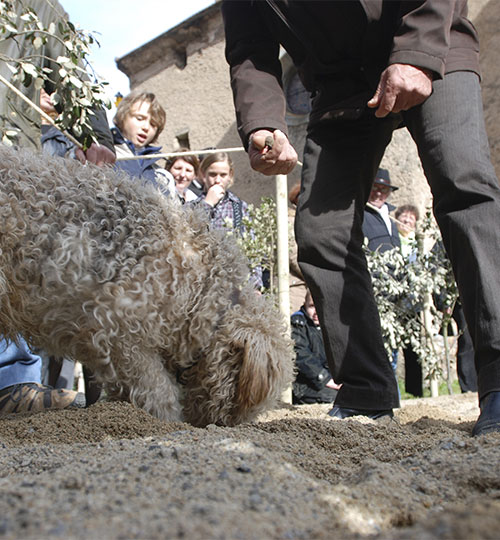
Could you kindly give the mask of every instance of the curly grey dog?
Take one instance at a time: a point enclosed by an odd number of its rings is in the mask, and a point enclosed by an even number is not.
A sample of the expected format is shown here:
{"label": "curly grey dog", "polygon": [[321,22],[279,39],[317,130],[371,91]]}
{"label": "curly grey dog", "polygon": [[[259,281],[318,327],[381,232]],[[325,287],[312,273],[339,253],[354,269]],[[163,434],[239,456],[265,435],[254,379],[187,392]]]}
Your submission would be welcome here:
{"label": "curly grey dog", "polygon": [[208,424],[233,425],[250,420],[273,404],[293,378],[292,348],[281,317],[267,300],[258,296],[249,284],[245,259],[231,238],[208,229],[206,217],[200,211],[188,210],[162,196],[156,190],[111,169],[104,169],[70,160],[48,158],[28,150],[14,149],[0,145],[0,333],[13,340],[18,333],[51,355],[75,359],[93,370],[109,391],[164,420],[185,420],[200,427]]}

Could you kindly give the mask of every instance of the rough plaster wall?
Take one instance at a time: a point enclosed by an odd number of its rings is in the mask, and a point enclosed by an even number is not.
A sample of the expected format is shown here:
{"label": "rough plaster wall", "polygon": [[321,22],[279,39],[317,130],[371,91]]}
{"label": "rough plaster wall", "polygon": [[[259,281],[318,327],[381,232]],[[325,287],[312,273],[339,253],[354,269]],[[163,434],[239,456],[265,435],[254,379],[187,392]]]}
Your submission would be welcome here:
{"label": "rough plaster wall", "polygon": [[166,111],[167,123],[159,141],[167,151],[177,150],[176,135],[188,129],[191,148],[199,149],[211,146],[218,146],[218,140],[234,123],[234,112],[230,106],[231,98],[226,65],[223,61],[223,41],[188,56],[186,68],[180,69],[173,65],[141,84],[139,88],[152,91],[156,94]]}
{"label": "rough plaster wall", "polygon": [[399,206],[403,204],[414,204],[424,213],[426,208],[430,206],[432,199],[428,185],[422,170],[416,147],[407,130],[405,128],[394,131],[392,140],[386,151],[381,164],[382,167],[390,171],[392,183],[399,188],[391,197],[389,202],[395,206]]}
{"label": "rough plaster wall", "polygon": [[[224,41],[218,41],[199,51],[189,55],[184,70],[172,66],[138,86],[156,93],[167,112],[167,125],[159,140],[165,151],[172,151],[177,149],[175,136],[188,127],[191,149],[199,149],[214,146],[218,148],[242,146],[236,130],[228,70],[224,57]],[[500,83],[498,55],[500,51],[500,0],[469,0],[469,15],[477,26],[481,42],[481,65],[483,76],[482,82],[485,105],[485,118],[492,151],[492,158],[498,174],[500,170]],[[382,166],[390,170],[393,182],[401,188],[394,193],[391,202],[396,205],[411,202],[423,209],[431,204],[431,195],[421,167],[416,148],[407,131],[403,129],[396,131],[383,159]],[[252,172],[245,153],[231,154],[235,163],[236,179],[233,190],[247,202],[259,203],[261,196],[274,194],[273,179]],[[301,158],[305,134],[305,125],[290,128],[290,137]],[[300,166],[288,178],[289,188],[300,179]]]}

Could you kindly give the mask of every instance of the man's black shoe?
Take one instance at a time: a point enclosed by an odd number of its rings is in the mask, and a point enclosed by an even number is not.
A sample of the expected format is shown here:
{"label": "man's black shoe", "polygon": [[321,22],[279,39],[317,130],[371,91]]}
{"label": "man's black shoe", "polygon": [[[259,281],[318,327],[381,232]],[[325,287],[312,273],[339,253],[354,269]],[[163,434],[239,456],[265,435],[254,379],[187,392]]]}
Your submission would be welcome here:
{"label": "man's black shoe", "polygon": [[489,393],[480,400],[480,415],[472,431],[472,436],[477,436],[492,432],[500,432],[500,391],[495,391]]}
{"label": "man's black shoe", "polygon": [[328,415],[335,418],[342,419],[357,416],[364,416],[376,420],[385,417],[393,418],[394,414],[392,409],[382,410],[372,410],[356,409],[334,406],[328,413]]}

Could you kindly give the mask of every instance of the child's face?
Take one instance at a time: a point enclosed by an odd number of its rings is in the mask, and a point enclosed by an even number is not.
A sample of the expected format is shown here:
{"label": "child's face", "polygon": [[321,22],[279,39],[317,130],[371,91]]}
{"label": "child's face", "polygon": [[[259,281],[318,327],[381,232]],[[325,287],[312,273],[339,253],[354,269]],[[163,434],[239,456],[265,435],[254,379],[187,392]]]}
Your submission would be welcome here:
{"label": "child's face", "polygon": [[306,301],[304,305],[306,312],[310,318],[316,326],[319,326],[319,320],[313,300],[309,297]]}
{"label": "child's face", "polygon": [[150,103],[146,101],[134,103],[125,119],[121,131],[124,137],[133,143],[136,148],[141,148],[149,144],[155,137],[158,127],[153,125],[150,113]]}
{"label": "child's face", "polygon": [[204,182],[207,190],[213,186],[218,184],[222,186],[226,192],[232,183],[233,178],[233,174],[228,163],[225,161],[220,161],[212,164],[208,167],[204,174]]}

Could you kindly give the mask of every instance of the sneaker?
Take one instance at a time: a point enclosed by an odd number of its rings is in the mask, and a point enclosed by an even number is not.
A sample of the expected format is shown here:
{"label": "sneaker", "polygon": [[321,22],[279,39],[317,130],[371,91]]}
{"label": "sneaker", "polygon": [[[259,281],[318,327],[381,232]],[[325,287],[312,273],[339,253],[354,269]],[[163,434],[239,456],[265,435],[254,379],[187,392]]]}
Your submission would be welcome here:
{"label": "sneaker", "polygon": [[81,408],[85,407],[86,403],[84,394],[73,391],[62,389],[56,389],[36,383],[21,383],[0,390],[0,416],[5,414],[27,412],[38,412],[52,409]]}

